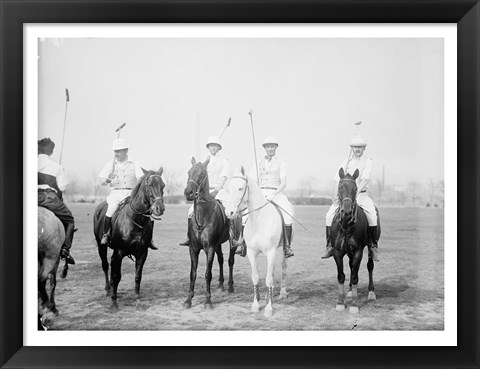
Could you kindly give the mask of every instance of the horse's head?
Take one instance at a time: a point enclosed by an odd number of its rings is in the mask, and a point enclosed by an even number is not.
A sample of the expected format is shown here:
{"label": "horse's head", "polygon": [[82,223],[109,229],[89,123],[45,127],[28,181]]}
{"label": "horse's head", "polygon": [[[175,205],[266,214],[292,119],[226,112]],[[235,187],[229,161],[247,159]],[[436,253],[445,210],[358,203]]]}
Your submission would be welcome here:
{"label": "horse's head", "polygon": [[357,187],[356,180],[359,175],[358,169],[354,172],[353,176],[344,173],[344,169],[340,167],[339,174],[340,179],[338,187],[338,193],[340,204],[340,210],[341,218],[347,217],[351,215],[353,211],[356,200]]}
{"label": "horse's head", "polygon": [[149,206],[149,210],[152,218],[156,220],[160,220],[160,218],[163,214],[165,210],[164,201],[163,197],[165,185],[161,177],[163,170],[162,166],[157,172],[151,171],[145,172],[145,175],[142,184],[145,190],[146,200]]}
{"label": "horse's head", "polygon": [[224,202],[225,208],[225,212],[228,218],[232,219],[236,217],[241,210],[247,207],[246,203],[247,203],[249,195],[248,190],[248,180],[243,166],[237,171],[236,171],[230,182],[228,186],[228,199]]}
{"label": "horse's head", "polygon": [[191,162],[192,166],[188,172],[188,179],[186,187],[184,191],[184,195],[188,201],[192,201],[196,199],[199,193],[202,189],[208,191],[208,181],[207,166],[211,158],[208,158],[204,163],[196,162],[195,157],[192,157]]}

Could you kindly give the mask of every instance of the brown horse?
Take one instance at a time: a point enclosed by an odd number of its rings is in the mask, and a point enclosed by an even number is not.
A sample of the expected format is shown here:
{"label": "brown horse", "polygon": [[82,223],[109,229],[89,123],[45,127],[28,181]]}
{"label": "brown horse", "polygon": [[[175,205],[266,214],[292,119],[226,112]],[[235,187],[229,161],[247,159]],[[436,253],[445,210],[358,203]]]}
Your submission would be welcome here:
{"label": "brown horse", "polygon": [[[188,181],[184,193],[187,200],[194,202],[194,211],[192,217],[188,221],[188,230],[190,242],[189,248],[191,263],[189,291],[188,296],[183,305],[187,309],[191,307],[197,273],[199,252],[203,249],[205,251],[207,259],[207,266],[205,275],[206,287],[206,300],[204,305],[206,309],[212,309],[211,294],[212,267],[215,254],[217,254],[220,275],[219,280],[219,290],[223,290],[224,277],[223,272],[223,265],[224,259],[221,247],[223,243],[229,240],[229,221],[224,214],[223,206],[209,194],[209,183],[207,169],[209,158],[204,163],[198,162],[192,157],[192,167],[188,173]],[[228,292],[234,292],[233,283],[233,270],[235,253],[235,249],[229,248],[230,252],[228,261],[229,267],[229,271]]]}
{"label": "brown horse", "polygon": [[153,222],[151,218],[159,221],[165,210],[163,195],[165,185],[161,177],[163,171],[161,167],[158,172],[144,170],[144,175],[128,197],[120,204],[116,214],[112,218],[110,249],[114,249],[111,259],[111,277],[109,282],[108,272],[109,266],[107,258],[107,246],[100,243],[103,233],[104,217],[108,206],[105,201],[99,204],[95,210],[94,217],[94,233],[105,276],[105,288],[108,297],[111,293],[112,304],[110,309],[114,311],[118,310],[117,297],[118,285],[121,279],[121,269],[122,261],[125,256],[133,256],[135,260],[135,291],[137,306],[140,301],[140,286],[143,268],[148,254],[148,249],[152,239],[153,229]]}
{"label": "brown horse", "polygon": [[[359,279],[358,273],[362,258],[364,247],[372,244],[368,230],[368,222],[365,214],[362,208],[357,204],[356,199],[357,187],[356,180],[360,174],[357,168],[352,177],[350,174],[345,174],[342,167],[339,171],[340,182],[339,180],[338,193],[340,204],[339,210],[332,223],[331,238],[334,251],[334,257],[337,267],[338,277],[338,293],[337,310],[345,310],[345,298],[344,287],[345,275],[343,271],[343,259],[344,255],[348,255],[351,273],[350,278],[350,290],[346,296],[352,298],[351,305],[349,311],[352,313],[358,313],[358,298],[357,287]],[[374,292],[373,275],[374,263],[373,259],[369,257],[367,264],[367,268],[369,273],[368,299],[371,300],[377,299]],[[378,238],[380,235],[380,222],[378,218]]]}
{"label": "brown horse", "polygon": [[42,207],[38,207],[38,292],[41,300],[42,314],[42,321],[45,326],[46,321],[50,319],[52,315],[59,315],[55,303],[54,295],[56,286],[56,275],[60,259],[60,251],[65,239],[65,232],[64,227],[60,220],[49,210]]}

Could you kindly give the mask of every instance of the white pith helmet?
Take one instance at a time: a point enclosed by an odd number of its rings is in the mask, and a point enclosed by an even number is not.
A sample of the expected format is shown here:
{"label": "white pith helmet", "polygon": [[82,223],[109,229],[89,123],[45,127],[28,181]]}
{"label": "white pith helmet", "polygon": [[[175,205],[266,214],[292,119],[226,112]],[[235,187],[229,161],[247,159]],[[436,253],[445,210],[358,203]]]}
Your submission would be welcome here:
{"label": "white pith helmet", "polygon": [[356,136],[352,138],[350,144],[351,147],[363,147],[367,146],[367,144],[366,140],[359,136]]}
{"label": "white pith helmet", "polygon": [[218,137],[216,136],[210,136],[207,141],[206,146],[208,149],[208,145],[212,144],[216,144],[220,146],[220,149],[222,149],[222,146]]}
{"label": "white pith helmet", "polygon": [[275,137],[271,136],[267,136],[264,140],[262,144],[262,146],[264,146],[268,144],[274,144],[278,146],[279,145],[277,139]]}
{"label": "white pith helmet", "polygon": [[127,140],[123,138],[118,138],[114,140],[112,146],[112,150],[116,151],[119,150],[128,149],[129,147]]}

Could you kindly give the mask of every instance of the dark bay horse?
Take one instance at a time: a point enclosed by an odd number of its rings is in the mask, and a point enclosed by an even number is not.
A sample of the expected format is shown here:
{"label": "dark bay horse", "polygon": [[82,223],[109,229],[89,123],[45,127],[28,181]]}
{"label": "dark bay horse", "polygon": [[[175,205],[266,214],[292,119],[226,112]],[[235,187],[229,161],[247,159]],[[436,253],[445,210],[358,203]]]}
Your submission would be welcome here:
{"label": "dark bay horse", "polygon": [[121,277],[121,266],[123,257],[132,255],[135,259],[135,292],[137,305],[140,301],[140,286],[143,267],[148,254],[148,249],[152,239],[153,229],[153,223],[151,219],[159,220],[165,209],[163,198],[164,183],[161,177],[164,168],[160,168],[158,172],[144,170],[144,175],[132,191],[130,196],[125,199],[119,206],[119,208],[112,218],[111,239],[109,247],[113,249],[111,260],[111,277],[109,282],[108,272],[109,266],[107,259],[107,246],[100,244],[103,232],[104,217],[108,206],[105,201],[99,204],[95,210],[94,217],[94,234],[97,242],[99,255],[102,261],[102,267],[105,274],[105,289],[112,299],[111,310],[115,312],[118,308],[117,301],[117,290]]}
{"label": "dark bay horse", "polygon": [[65,239],[65,232],[64,227],[60,220],[49,210],[39,206],[38,209],[38,290],[42,304],[42,321],[45,325],[45,320],[50,319],[51,315],[58,315],[58,311],[55,305],[54,293],[56,286],[56,275],[60,259],[60,251]]}
{"label": "dark bay horse", "polygon": [[[229,221],[225,216],[221,205],[209,194],[209,183],[207,169],[209,158],[204,163],[198,162],[192,157],[192,166],[188,173],[188,181],[184,193],[187,200],[194,202],[194,211],[192,216],[188,221],[188,231],[190,242],[189,248],[191,263],[189,292],[188,296],[183,305],[187,309],[191,307],[197,273],[199,252],[203,249],[206,254],[207,263],[205,275],[206,287],[206,300],[204,305],[206,309],[212,309],[211,294],[212,267],[215,254],[217,254],[220,275],[219,280],[219,289],[223,290],[224,277],[223,274],[223,264],[224,260],[221,245],[229,239]],[[229,271],[228,292],[233,292],[233,270],[235,253],[235,249],[229,248],[230,252],[228,261],[229,267]]]}
{"label": "dark bay horse", "polygon": [[[358,298],[357,287],[359,278],[358,273],[362,258],[364,247],[372,244],[368,231],[368,222],[365,214],[362,208],[358,206],[356,201],[357,187],[356,180],[360,174],[357,168],[352,177],[350,174],[345,174],[342,167],[339,171],[340,182],[339,180],[338,193],[340,204],[338,212],[333,220],[331,232],[331,238],[338,275],[338,293],[337,310],[345,310],[345,298],[344,287],[345,275],[343,271],[343,259],[344,255],[348,255],[351,273],[350,280],[350,290],[346,296],[353,299],[349,310],[352,313],[358,313]],[[373,259],[369,257],[367,264],[368,274],[369,272],[368,299],[372,300],[377,299],[374,292],[373,275],[374,263]],[[380,236],[380,222],[378,218],[378,236]]]}

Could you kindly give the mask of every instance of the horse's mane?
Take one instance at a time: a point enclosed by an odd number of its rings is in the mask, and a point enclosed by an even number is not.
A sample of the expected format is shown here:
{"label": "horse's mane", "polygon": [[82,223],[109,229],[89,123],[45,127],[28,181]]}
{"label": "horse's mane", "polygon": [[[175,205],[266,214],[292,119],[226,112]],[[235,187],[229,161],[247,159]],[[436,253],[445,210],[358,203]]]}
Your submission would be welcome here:
{"label": "horse's mane", "polygon": [[149,170],[151,171],[147,171],[140,179],[132,191],[130,197],[133,198],[137,195],[139,191],[141,186],[145,179],[151,175],[152,175],[156,172]]}

